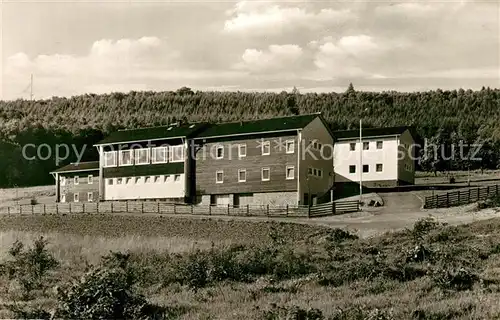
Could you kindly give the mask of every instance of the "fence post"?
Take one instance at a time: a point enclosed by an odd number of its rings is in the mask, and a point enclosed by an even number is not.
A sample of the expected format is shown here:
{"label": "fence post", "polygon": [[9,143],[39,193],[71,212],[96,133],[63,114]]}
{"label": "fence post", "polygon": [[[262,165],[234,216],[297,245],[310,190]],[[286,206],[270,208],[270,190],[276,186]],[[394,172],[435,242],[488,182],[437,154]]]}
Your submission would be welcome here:
{"label": "fence post", "polygon": [[248,217],[249,213],[249,204],[247,204],[246,207],[246,214]]}
{"label": "fence post", "polygon": [[157,202],[157,212],[160,213],[160,202]]}
{"label": "fence post", "polygon": [[208,207],[208,214],[211,215],[211,204],[209,204]]}
{"label": "fence post", "polygon": [[480,200],[479,197],[480,193],[480,189],[478,186],[477,191],[477,200],[475,201],[479,201]]}
{"label": "fence post", "polygon": [[55,208],[56,214],[58,214],[58,207],[59,203],[56,203]]}
{"label": "fence post", "polygon": [[113,202],[111,202],[111,213],[113,213]]}
{"label": "fence post", "polygon": [[194,212],[194,205],[192,204],[190,204],[191,208],[191,213],[193,216]]}
{"label": "fence post", "polygon": [[126,205],[126,211],[128,214],[129,208],[128,201],[125,201]]}
{"label": "fence post", "polygon": [[82,206],[82,210],[83,212],[81,213],[85,213],[85,203],[83,203]]}
{"label": "fence post", "polygon": [[311,207],[308,203],[308,210],[307,215],[309,219],[311,215]]}
{"label": "fence post", "polygon": [[470,203],[471,201],[471,188],[470,190],[469,188],[468,193],[467,203]]}
{"label": "fence post", "polygon": [[69,212],[71,215],[72,211],[71,202],[70,204],[69,202]]}
{"label": "fence post", "polygon": [[267,215],[269,215],[269,204],[267,204]]}
{"label": "fence post", "polygon": [[176,203],[173,203],[173,213],[176,214]]}
{"label": "fence post", "polygon": [[31,205],[31,212],[33,216],[34,213],[34,205]]}
{"label": "fence post", "polygon": [[495,191],[497,197],[499,193],[498,190],[498,185],[495,185]]}
{"label": "fence post", "polygon": [[335,204],[334,200],[333,202],[332,200],[332,215],[334,215],[336,211]]}
{"label": "fence post", "polygon": [[287,217],[289,213],[289,206],[290,205],[286,204],[286,213]]}
{"label": "fence post", "polygon": [[446,205],[448,209],[449,206],[449,193],[446,193]]}
{"label": "fence post", "polygon": [[230,204],[228,204],[228,215],[230,215]]}
{"label": "fence post", "polygon": [[144,213],[144,202],[141,202],[141,213]]}
{"label": "fence post", "polygon": [[7,209],[8,215],[10,215],[10,206],[8,206]]}
{"label": "fence post", "polygon": [[487,186],[487,197],[491,196],[490,195],[490,186]]}

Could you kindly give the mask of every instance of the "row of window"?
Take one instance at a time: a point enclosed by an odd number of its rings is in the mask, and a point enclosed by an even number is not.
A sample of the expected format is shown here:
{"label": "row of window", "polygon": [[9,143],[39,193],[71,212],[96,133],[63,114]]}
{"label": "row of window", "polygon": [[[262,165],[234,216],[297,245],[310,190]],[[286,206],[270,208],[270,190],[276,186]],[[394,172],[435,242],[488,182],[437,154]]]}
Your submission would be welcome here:
{"label": "row of window", "polygon": [[[94,196],[93,192],[88,192],[87,195],[87,201],[89,202],[93,202],[94,199],[93,194]],[[79,202],[80,200],[79,193],[74,193],[73,196],[73,202]],[[62,193],[61,196],[60,202],[66,202],[66,194]]]}
{"label": "row of window", "polygon": [[177,145],[175,146],[165,146],[150,148],[133,149],[114,151],[109,151],[104,153],[104,167],[124,166],[137,165],[143,165],[152,163],[154,164],[172,162],[184,162],[184,145]]}
{"label": "row of window", "polygon": [[[295,170],[294,166],[286,166],[285,175],[286,179],[289,180],[293,180],[295,177]],[[261,181],[270,181],[271,179],[270,172],[270,168],[269,167],[265,167],[261,169]],[[246,182],[247,180],[247,170],[245,169],[238,169],[238,182]],[[216,183],[224,183],[224,170],[217,170],[216,173],[216,178],[215,176]]]}
{"label": "row of window", "polygon": [[[355,165],[350,165],[349,168],[349,173],[354,174],[352,173],[356,173],[356,170],[357,166]],[[370,171],[370,167],[368,164],[364,164],[362,168],[363,168],[363,173],[367,173]],[[383,170],[383,164],[376,164],[376,172],[382,172]]]}
{"label": "row of window", "polygon": [[321,169],[313,168],[309,167],[311,168],[308,168],[308,175],[310,176],[323,177],[323,170]]}
{"label": "row of window", "polygon": [[[60,182],[61,186],[65,186],[66,185],[67,177],[61,176],[60,178]],[[80,183],[80,177],[78,176],[74,176],[73,178],[73,182],[76,186],[77,185]],[[87,183],[89,184],[93,184],[93,175],[88,175],[87,178]]]}
{"label": "row of window", "polygon": [[[262,141],[261,144],[261,155],[270,155],[271,153],[271,145],[270,141]],[[293,154],[294,152],[295,141],[293,140],[286,140],[285,143],[285,152],[288,154]],[[238,147],[238,157],[242,158],[247,156],[247,145],[245,144],[239,144]],[[216,147],[216,159],[223,159],[224,157],[224,147],[223,145],[219,145],[217,146]]]}
{"label": "row of window", "polygon": [[176,174],[174,175],[168,175],[146,176],[131,177],[121,178],[106,178],[106,184],[108,185],[137,184],[141,184],[146,183],[144,184],[155,183],[161,183],[180,182],[180,174]]}
{"label": "row of window", "polygon": [[[382,149],[383,147],[383,141],[376,141],[376,149]],[[370,142],[363,142],[363,150],[369,150],[370,146]],[[355,151],[357,143],[350,143],[350,151]]]}

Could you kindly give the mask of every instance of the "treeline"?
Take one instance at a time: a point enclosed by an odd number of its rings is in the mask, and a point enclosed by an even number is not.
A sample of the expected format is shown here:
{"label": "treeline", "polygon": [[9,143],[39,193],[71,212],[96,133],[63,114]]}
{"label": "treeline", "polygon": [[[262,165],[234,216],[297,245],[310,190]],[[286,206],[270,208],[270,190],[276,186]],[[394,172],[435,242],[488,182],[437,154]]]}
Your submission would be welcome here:
{"label": "treeline", "polygon": [[[54,146],[61,143],[72,144],[79,150],[86,146],[86,158],[96,157],[92,145],[110,132],[119,129],[163,125],[180,120],[192,122],[220,122],[264,118],[277,116],[321,112],[334,130],[355,129],[361,117],[365,127],[410,125],[415,127],[420,137],[447,144],[461,138],[469,142],[480,140],[487,141],[488,162],[457,162],[439,159],[422,163],[423,168],[429,170],[444,170],[461,168],[465,166],[495,168],[499,163],[497,157],[500,151],[500,128],[498,124],[500,117],[500,89],[484,88],[478,91],[460,89],[449,91],[439,90],[413,93],[387,92],[358,92],[351,86],[343,93],[310,93],[302,94],[298,91],[275,93],[213,92],[194,92],[185,86],[176,91],[115,93],[99,95],[89,94],[67,98],[56,97],[46,100],[31,101],[21,100],[0,102],[0,139],[7,142],[0,145],[0,186],[27,185],[53,183],[48,172],[56,168],[55,159],[25,161],[20,149],[28,143],[39,145],[44,143]],[[76,156],[72,154],[65,162],[74,161]],[[448,147],[443,155],[452,152]]]}

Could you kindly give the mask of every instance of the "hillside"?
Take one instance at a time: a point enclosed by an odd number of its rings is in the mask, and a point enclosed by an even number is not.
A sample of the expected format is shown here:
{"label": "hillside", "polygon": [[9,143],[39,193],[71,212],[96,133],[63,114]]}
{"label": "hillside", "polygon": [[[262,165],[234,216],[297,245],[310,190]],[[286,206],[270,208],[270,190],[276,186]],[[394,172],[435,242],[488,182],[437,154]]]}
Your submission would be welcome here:
{"label": "hillside", "polygon": [[[0,236],[4,245],[0,253],[0,286],[1,292],[0,318],[48,318],[54,311],[58,318],[95,319],[99,318],[164,319],[293,319],[316,320],[368,319],[482,319],[498,319],[500,315],[498,300],[500,296],[500,219],[494,219],[457,226],[443,225],[430,218],[418,221],[409,229],[364,239],[340,229],[272,222],[223,221],[211,219],[191,219],[139,216],[11,216],[0,219]],[[164,313],[166,317],[153,317],[150,313],[154,311]]]}
{"label": "hillside", "polygon": [[[484,150],[488,157],[486,163],[471,163],[472,167],[497,168],[496,155],[500,149],[500,127],[496,126],[500,118],[500,89],[484,88],[480,91],[462,90],[444,91],[440,90],[414,93],[385,92],[381,93],[355,91],[352,87],[344,93],[301,94],[296,90],[290,93],[194,92],[185,87],[173,92],[144,92],[116,93],[101,95],[90,94],[68,98],[55,97],[48,100],[31,101],[21,100],[0,102],[0,138],[18,145],[17,149],[0,145],[0,153],[7,156],[0,158],[0,167],[22,172],[29,170],[32,174],[13,174],[0,171],[0,187],[52,183],[48,172],[56,167],[53,154],[46,161],[17,161],[21,155],[21,147],[31,143],[38,146],[45,143],[51,146],[63,143],[72,144],[79,150],[86,144],[85,159],[93,159],[96,155],[92,145],[108,133],[119,128],[133,128],[166,124],[181,119],[192,122],[208,121],[215,122],[273,117],[273,116],[321,112],[334,130],[338,130],[356,127],[361,117],[367,127],[413,125],[421,137],[433,137],[435,142],[448,143],[462,139],[473,142],[478,138],[488,141]],[[459,169],[466,165],[461,162],[442,162],[422,165],[430,170]],[[73,155],[58,165],[77,160]],[[30,157],[36,154],[31,149],[26,152]]]}

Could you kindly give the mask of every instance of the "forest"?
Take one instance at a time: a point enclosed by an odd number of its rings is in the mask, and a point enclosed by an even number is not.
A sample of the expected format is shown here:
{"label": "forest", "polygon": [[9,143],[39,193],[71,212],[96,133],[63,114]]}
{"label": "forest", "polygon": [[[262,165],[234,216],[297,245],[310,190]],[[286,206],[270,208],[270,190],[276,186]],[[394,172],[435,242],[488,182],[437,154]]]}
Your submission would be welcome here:
{"label": "forest", "polygon": [[[418,163],[419,169],[433,172],[453,170],[497,168],[500,164],[500,89],[483,88],[479,90],[439,90],[407,93],[391,91],[385,92],[368,92],[356,91],[352,83],[344,93],[302,93],[295,89],[290,92],[272,93],[240,92],[210,92],[194,91],[185,86],[175,91],[155,92],[150,91],[102,94],[87,94],[68,98],[58,97],[42,100],[31,100],[0,101],[0,187],[40,185],[54,183],[49,171],[77,159],[73,152],[64,162],[56,164],[54,154],[36,157],[37,146],[45,145],[54,147],[59,144],[74,145],[75,149],[82,150],[85,145],[83,161],[97,159],[97,151],[92,145],[113,130],[164,125],[181,120],[189,122],[220,122],[255,119],[306,113],[321,112],[333,130],[356,129],[361,118],[365,127],[401,126],[406,125],[413,126],[420,139],[426,139],[441,147],[437,152],[421,149],[422,158]],[[448,159],[458,151],[450,146],[461,141],[468,145],[474,143],[481,145],[477,156],[483,160]],[[36,147],[23,149],[29,143]]]}

